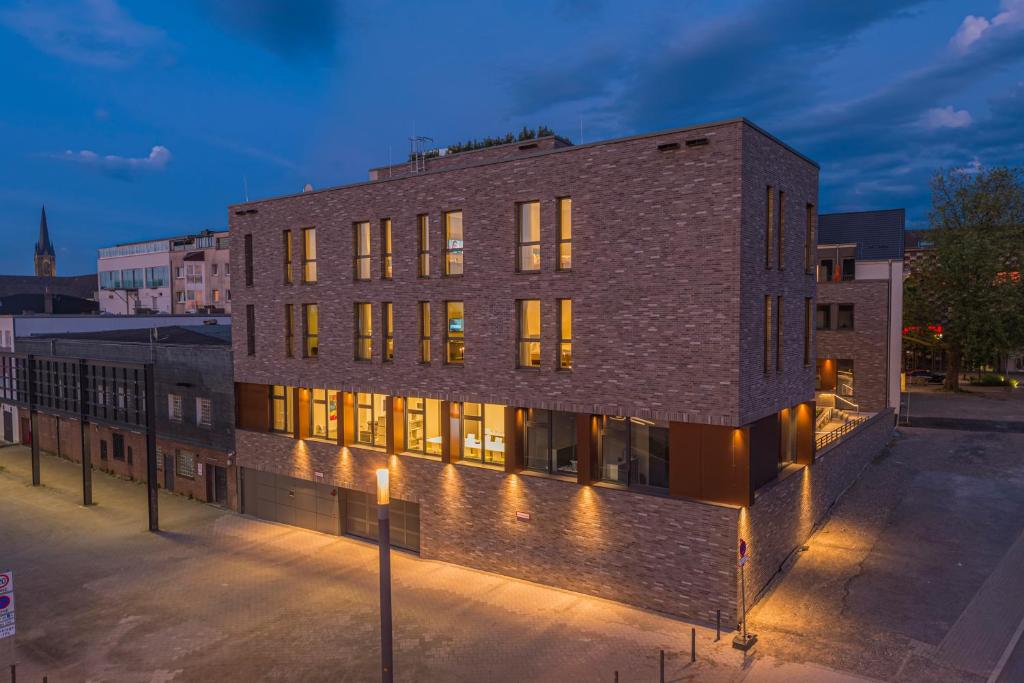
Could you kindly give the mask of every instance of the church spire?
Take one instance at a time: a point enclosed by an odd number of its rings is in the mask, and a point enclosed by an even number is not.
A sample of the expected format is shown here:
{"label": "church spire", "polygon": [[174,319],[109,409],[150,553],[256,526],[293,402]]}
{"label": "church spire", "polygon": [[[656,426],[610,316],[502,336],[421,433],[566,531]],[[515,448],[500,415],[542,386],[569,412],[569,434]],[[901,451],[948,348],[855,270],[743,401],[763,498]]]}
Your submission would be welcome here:
{"label": "church spire", "polygon": [[45,210],[45,206],[42,206],[39,231],[39,237],[35,249],[35,272],[37,276],[52,276],[56,274],[55,255],[54,248],[49,236]]}

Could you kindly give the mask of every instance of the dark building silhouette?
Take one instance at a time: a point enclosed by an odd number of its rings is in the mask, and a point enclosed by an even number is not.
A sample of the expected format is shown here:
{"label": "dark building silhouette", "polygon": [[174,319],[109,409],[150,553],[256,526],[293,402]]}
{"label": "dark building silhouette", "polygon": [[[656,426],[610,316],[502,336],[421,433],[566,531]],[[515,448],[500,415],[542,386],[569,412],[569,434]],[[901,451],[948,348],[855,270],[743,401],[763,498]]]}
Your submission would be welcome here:
{"label": "dark building silhouette", "polygon": [[49,236],[45,210],[44,206],[41,211],[41,215],[39,233],[39,237],[35,247],[34,263],[36,276],[51,277],[56,276],[56,257],[53,245]]}

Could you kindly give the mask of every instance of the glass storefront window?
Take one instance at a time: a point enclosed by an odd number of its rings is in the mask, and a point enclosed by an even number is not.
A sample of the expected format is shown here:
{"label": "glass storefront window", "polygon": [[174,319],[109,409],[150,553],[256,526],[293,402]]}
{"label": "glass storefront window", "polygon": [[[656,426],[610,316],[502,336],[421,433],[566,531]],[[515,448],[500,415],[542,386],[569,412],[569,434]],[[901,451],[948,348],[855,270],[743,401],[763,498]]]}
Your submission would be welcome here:
{"label": "glass storefront window", "polygon": [[525,465],[527,469],[574,476],[577,472],[576,443],[576,416],[572,413],[532,409],[528,409],[525,425]]}
{"label": "glass storefront window", "polygon": [[357,393],[357,409],[356,442],[362,444],[380,447],[386,447],[387,420],[385,406],[386,395],[381,394]]}
{"label": "glass storefront window", "polygon": [[337,392],[323,389],[313,389],[310,416],[311,421],[310,428],[311,438],[320,439],[336,442],[338,435],[338,411]]}
{"label": "glass storefront window", "polygon": [[423,454],[440,456],[442,452],[441,419],[441,410],[440,401],[436,399],[408,398],[406,402],[406,449],[411,452]]}
{"label": "glass storefront window", "polygon": [[293,404],[294,388],[289,386],[273,385],[271,391],[272,413],[272,430],[277,432],[290,433],[294,433],[293,412],[292,408]]}
{"label": "glass storefront window", "polygon": [[463,403],[463,459],[491,464],[503,465],[505,460],[505,406],[492,404]]}
{"label": "glass storefront window", "polygon": [[635,418],[603,416],[600,434],[600,448],[601,478],[606,481],[633,486],[667,489],[669,468],[668,435],[668,423]]}

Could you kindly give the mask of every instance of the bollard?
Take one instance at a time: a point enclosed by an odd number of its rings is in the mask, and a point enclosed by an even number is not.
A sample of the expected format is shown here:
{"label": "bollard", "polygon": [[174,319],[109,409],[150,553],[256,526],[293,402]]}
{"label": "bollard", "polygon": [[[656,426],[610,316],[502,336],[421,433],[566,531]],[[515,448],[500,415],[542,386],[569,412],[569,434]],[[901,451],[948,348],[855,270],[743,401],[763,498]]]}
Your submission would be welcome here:
{"label": "bollard", "polygon": [[614,673],[614,683],[619,683],[619,672],[616,670]]}
{"label": "bollard", "polygon": [[695,627],[691,627],[691,663],[696,662],[696,653],[695,649],[696,637]]}
{"label": "bollard", "polygon": [[10,667],[11,679],[11,683],[16,683],[16,664],[11,663]]}
{"label": "bollard", "polygon": [[716,642],[720,641],[721,637],[721,609],[716,610]]}
{"label": "bollard", "polygon": [[660,650],[660,658],[659,669],[660,673],[659,680],[660,683],[665,683],[665,654],[664,650]]}

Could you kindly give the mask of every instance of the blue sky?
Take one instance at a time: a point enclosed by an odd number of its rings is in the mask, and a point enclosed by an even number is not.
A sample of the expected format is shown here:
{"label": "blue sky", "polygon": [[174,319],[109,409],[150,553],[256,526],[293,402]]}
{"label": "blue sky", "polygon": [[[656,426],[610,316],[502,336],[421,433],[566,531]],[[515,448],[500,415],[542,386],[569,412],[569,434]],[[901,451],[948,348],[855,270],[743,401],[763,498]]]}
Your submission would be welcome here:
{"label": "blue sky", "polygon": [[0,87],[0,273],[30,273],[40,205],[45,204],[62,274],[93,272],[99,245],[226,226],[228,203],[255,198],[366,179],[366,169],[407,155],[409,134],[427,134],[441,145],[544,123],[570,139],[588,141],[744,115],[822,164],[822,211],[907,207],[910,223],[927,224],[928,178],[938,168],[1020,164],[1024,158],[1024,0],[956,1],[872,0],[844,3],[810,0],[622,2],[583,0],[407,3],[385,0],[373,3],[266,0],[183,0],[171,4],[120,0],[0,0],[0,57],[5,77]]}

